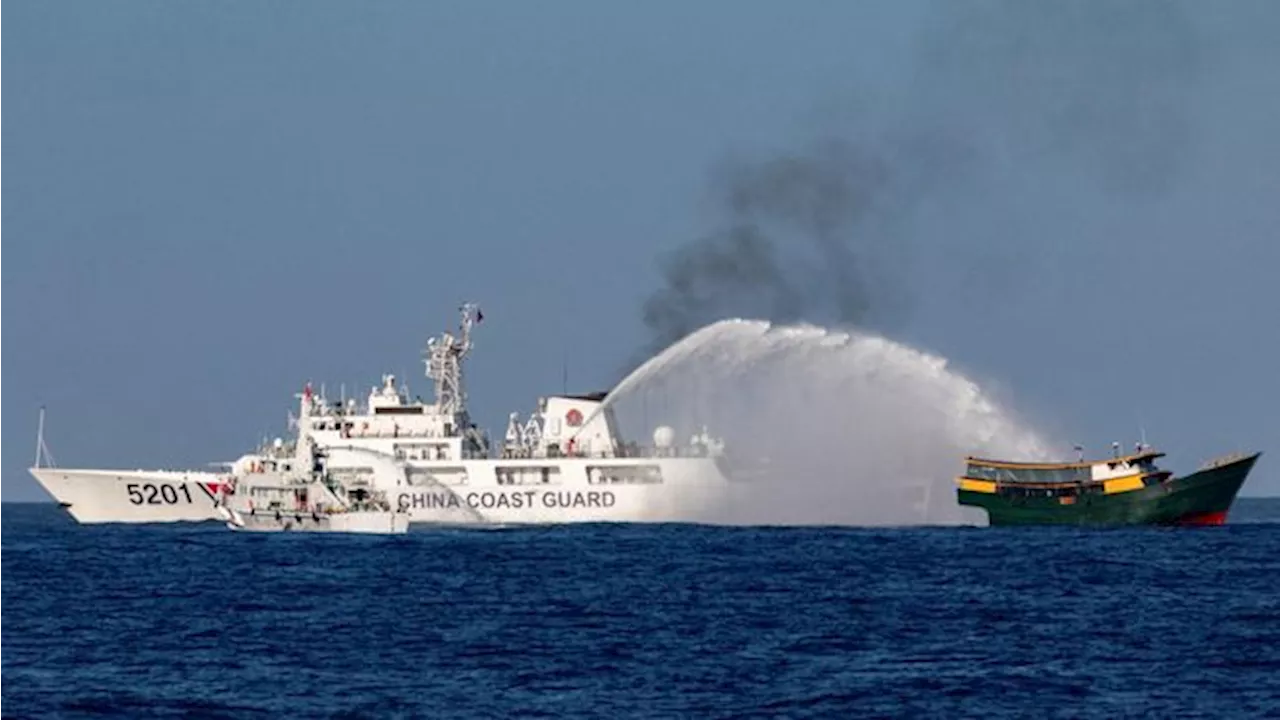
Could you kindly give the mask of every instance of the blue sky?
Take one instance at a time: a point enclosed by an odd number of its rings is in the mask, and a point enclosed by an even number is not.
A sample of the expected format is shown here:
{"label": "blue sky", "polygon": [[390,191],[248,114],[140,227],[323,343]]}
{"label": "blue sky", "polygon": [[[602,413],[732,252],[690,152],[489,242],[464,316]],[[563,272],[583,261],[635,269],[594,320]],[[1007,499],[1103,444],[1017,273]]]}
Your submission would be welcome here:
{"label": "blue sky", "polygon": [[[877,236],[884,310],[867,319],[894,337],[944,354],[1048,430],[1097,447],[1135,439],[1138,424],[1183,467],[1227,449],[1280,450],[1279,322],[1280,128],[1280,10],[1267,1],[1191,5],[1095,4],[1076,15],[1026,3],[642,3],[10,2],[3,34],[6,165],[4,233],[4,499],[43,498],[28,474],[38,406],[49,407],[48,441],[62,466],[183,468],[236,457],[265,434],[281,434],[293,395],[306,379],[367,391],[381,372],[396,372],[425,393],[419,356],[426,337],[454,322],[459,300],[477,300],[486,311],[470,373],[473,411],[498,433],[509,410],[529,411],[537,394],[559,390],[565,360],[572,389],[606,388],[648,339],[639,308],[662,282],[658,260],[716,225],[708,174],[727,157],[766,158],[836,136],[882,156],[911,181],[894,213],[861,232]],[[1280,494],[1275,458],[1263,458],[1246,494]],[[901,136],[941,138],[961,154],[903,154]]]}

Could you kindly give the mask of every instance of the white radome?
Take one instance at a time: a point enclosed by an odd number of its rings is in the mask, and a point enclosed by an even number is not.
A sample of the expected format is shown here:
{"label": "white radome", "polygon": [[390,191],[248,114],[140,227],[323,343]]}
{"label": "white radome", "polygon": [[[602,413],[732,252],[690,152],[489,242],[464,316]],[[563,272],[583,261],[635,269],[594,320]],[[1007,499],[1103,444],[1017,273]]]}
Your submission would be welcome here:
{"label": "white radome", "polygon": [[675,432],[672,427],[663,425],[656,428],[653,433],[653,441],[656,448],[666,450],[673,446],[675,438]]}

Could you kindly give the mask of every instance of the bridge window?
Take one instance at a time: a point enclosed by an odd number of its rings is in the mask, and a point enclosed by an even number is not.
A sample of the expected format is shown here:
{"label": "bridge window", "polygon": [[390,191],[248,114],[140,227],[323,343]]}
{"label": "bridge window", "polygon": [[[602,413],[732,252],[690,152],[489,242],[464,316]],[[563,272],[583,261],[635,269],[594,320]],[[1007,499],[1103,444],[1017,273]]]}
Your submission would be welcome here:
{"label": "bridge window", "polygon": [[495,472],[498,484],[503,485],[536,485],[559,484],[561,480],[559,467],[534,466],[496,467]]}
{"label": "bridge window", "polygon": [[588,476],[590,484],[659,484],[664,482],[660,468],[655,465],[638,465],[632,466],[604,465],[606,466],[588,466]]}

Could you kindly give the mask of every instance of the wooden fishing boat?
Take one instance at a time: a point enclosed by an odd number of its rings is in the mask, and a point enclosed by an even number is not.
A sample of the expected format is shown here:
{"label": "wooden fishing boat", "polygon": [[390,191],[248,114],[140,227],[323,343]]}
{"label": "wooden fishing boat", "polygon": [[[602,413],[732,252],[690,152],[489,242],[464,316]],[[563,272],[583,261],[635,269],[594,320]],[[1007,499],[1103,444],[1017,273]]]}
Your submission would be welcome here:
{"label": "wooden fishing boat", "polygon": [[1223,525],[1236,496],[1261,453],[1227,456],[1210,462],[1196,472],[1178,477],[1155,462],[1166,454],[1146,447],[1133,454],[1104,459],[1057,463],[1017,462],[967,457],[965,473],[956,479],[958,504],[986,509],[990,525]]}

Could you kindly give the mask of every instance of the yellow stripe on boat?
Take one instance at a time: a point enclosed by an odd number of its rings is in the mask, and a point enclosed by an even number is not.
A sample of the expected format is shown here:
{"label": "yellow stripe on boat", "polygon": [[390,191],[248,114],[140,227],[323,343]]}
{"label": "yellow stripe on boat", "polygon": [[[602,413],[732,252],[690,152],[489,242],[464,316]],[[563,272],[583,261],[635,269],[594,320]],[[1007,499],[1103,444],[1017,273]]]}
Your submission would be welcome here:
{"label": "yellow stripe on boat", "polygon": [[978,480],[966,478],[959,478],[959,489],[984,493],[996,493],[996,484],[990,481]]}
{"label": "yellow stripe on boat", "polygon": [[1142,474],[1108,480],[1104,482],[1104,489],[1106,494],[1112,494],[1132,491],[1140,489],[1144,486]]}

